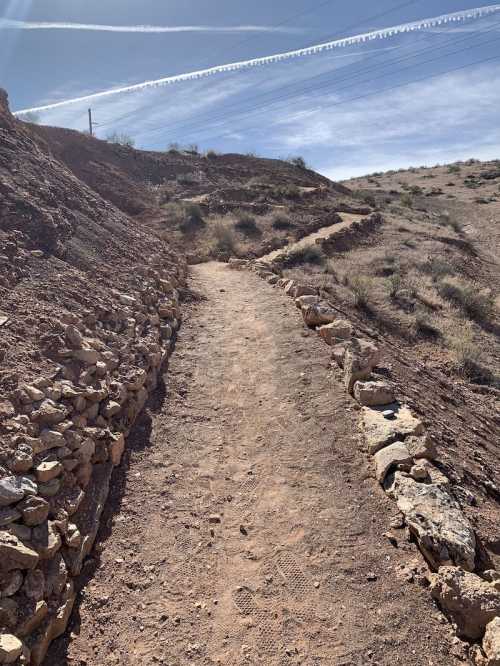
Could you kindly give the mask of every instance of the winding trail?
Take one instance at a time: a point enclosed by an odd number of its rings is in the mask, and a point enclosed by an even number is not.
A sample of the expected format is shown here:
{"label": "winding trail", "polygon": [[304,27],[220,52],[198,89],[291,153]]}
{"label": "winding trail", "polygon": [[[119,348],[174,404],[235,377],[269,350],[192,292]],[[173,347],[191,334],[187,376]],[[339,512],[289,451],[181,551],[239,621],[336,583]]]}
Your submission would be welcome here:
{"label": "winding trail", "polygon": [[353,222],[360,221],[368,216],[362,215],[347,213],[339,213],[343,221],[321,228],[317,231],[308,235],[301,239],[284,247],[273,251],[259,258],[263,261],[272,261],[280,256],[296,250],[313,246],[317,240],[326,238],[332,234],[343,230],[351,226]]}
{"label": "winding trail", "polygon": [[192,301],[165,379],[166,386],[160,389],[130,437],[128,451],[113,478],[111,495],[97,544],[81,579],[86,583],[67,634],[52,646],[46,665],[169,665],[285,666],[448,665],[460,663],[451,655],[451,635],[426,591],[401,576],[404,566],[420,557],[402,535],[397,549],[384,537],[395,508],[376,483],[358,441],[357,412],[329,361],[329,350],[314,333],[305,329],[289,298],[250,273],[231,271],[223,264],[210,263],[193,267],[190,287],[201,296]]}

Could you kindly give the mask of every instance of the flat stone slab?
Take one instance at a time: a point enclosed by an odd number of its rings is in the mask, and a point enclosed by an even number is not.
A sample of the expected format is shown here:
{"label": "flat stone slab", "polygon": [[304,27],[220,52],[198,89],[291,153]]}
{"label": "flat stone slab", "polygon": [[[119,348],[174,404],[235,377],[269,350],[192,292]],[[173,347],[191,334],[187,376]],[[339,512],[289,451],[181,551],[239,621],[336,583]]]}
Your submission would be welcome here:
{"label": "flat stone slab", "polygon": [[388,490],[389,494],[396,499],[398,507],[403,514],[410,530],[417,540],[421,550],[433,568],[437,569],[441,566],[454,565],[462,567],[465,571],[473,571],[475,567],[476,540],[474,530],[458,504],[443,487],[432,483],[421,483],[399,472],[395,472],[393,485]]}
{"label": "flat stone slab", "polygon": [[[379,407],[363,407],[361,411],[361,423],[364,433],[365,439],[369,453],[373,455],[385,446],[411,435],[422,435],[424,428],[420,420],[413,416],[408,407],[394,403],[393,404]],[[390,419],[385,418],[383,414],[388,408],[394,411],[394,417]]]}

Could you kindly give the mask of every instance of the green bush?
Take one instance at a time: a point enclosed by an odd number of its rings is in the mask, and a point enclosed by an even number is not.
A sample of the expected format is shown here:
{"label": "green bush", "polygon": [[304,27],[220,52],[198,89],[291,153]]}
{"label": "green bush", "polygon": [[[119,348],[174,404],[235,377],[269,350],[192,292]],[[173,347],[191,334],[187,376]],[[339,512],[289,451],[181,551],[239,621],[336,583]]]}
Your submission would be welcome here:
{"label": "green bush", "polygon": [[449,174],[455,173],[459,173],[461,170],[460,166],[455,164],[451,164],[453,165],[449,165],[447,170]]}

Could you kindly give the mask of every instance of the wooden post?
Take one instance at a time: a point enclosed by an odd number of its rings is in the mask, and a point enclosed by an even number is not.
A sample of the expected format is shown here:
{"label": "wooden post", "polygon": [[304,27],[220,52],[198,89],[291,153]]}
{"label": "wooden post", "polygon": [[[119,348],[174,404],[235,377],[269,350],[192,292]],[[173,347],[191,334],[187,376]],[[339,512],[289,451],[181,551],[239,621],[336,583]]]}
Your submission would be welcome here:
{"label": "wooden post", "polygon": [[93,135],[93,130],[92,113],[91,108],[88,109],[89,123],[89,132],[92,137]]}

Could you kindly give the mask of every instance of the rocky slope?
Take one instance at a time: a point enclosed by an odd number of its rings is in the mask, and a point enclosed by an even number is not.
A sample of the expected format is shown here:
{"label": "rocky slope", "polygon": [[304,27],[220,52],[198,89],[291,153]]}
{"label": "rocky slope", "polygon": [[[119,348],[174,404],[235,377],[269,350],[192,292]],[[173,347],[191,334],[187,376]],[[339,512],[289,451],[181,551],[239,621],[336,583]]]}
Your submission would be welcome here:
{"label": "rocky slope", "polygon": [[208,153],[204,156],[196,152],[173,149],[162,152],[141,151],[89,137],[73,130],[29,125],[30,130],[47,150],[70,169],[75,176],[124,212],[133,216],[141,226],[150,227],[180,251],[189,253],[194,261],[211,257],[227,258],[235,253],[244,256],[257,256],[268,250],[284,245],[335,221],[335,211],[368,210],[365,204],[353,199],[348,188],[334,183],[299,164],[246,155]]}
{"label": "rocky slope", "polygon": [[1,358],[0,443],[0,663],[41,663],[50,641],[64,630],[75,598],[73,581],[93,543],[107,493],[112,467],[120,462],[126,435],[156,383],[159,369],[170,353],[180,319],[178,290],[185,276],[185,264],[157,237],[134,224],[127,216],[88,187],[54,157],[29,129],[10,115],[5,93],[0,94],[0,347]]}

